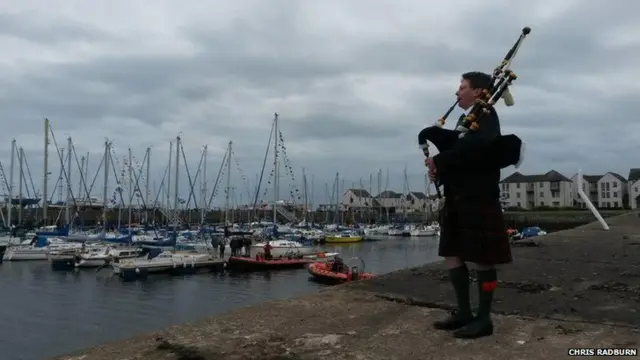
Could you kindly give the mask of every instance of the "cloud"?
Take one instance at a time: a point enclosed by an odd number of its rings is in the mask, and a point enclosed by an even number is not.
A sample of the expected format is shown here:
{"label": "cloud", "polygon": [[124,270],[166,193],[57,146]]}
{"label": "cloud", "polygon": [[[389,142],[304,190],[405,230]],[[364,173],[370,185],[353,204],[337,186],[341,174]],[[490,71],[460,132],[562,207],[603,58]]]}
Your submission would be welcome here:
{"label": "cloud", "polygon": [[[151,147],[151,180],[159,187],[168,162],[169,142],[181,136],[191,175],[195,175],[203,145],[208,144],[207,181],[211,190],[228,141],[234,140],[233,179],[241,189],[243,176],[255,187],[255,174],[260,172],[274,112],[280,113],[280,127],[290,163],[296,171],[296,186],[301,187],[301,167],[315,181],[315,203],[326,202],[324,184],[332,185],[337,171],[347,187],[373,179],[372,189],[377,189],[378,171],[389,169],[389,187],[402,190],[406,166],[411,189],[423,188],[424,170],[416,142],[417,132],[443,114],[453,101],[460,73],[471,70],[489,71],[499,62],[525,25],[533,27],[512,66],[518,77],[512,89],[517,105],[509,109],[499,105],[503,133],[518,133],[528,143],[528,157],[521,171],[540,174],[552,168],[571,176],[578,167],[591,174],[612,170],[623,174],[636,165],[628,154],[635,153],[639,129],[634,115],[640,45],[636,39],[635,14],[640,8],[637,2],[563,1],[542,0],[526,4],[499,0],[477,1],[463,0],[431,5],[417,1],[342,1],[302,2],[294,0],[190,3],[178,5],[167,0],[150,2],[96,1],[39,2],[28,0],[5,5],[0,20],[0,45],[3,49],[0,71],[0,101],[4,131],[0,135],[6,149],[1,159],[8,175],[11,138],[25,150],[37,189],[43,189],[43,117],[51,119],[58,147],[66,147],[66,137],[72,137],[78,155],[89,153],[91,172],[96,173],[106,137],[111,141],[120,167],[130,147],[137,162],[141,162],[147,147]],[[57,176],[60,160],[51,144],[49,193]],[[180,193],[187,199],[189,188],[185,170],[181,174]],[[283,175],[282,184],[292,181]]]}

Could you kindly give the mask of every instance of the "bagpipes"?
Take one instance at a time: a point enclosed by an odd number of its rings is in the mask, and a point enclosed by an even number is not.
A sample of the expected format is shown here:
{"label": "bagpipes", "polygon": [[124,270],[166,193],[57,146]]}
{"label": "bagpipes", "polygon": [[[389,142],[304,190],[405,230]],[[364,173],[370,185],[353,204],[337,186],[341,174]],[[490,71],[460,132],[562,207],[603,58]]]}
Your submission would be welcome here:
{"label": "bagpipes", "polygon": [[[509,68],[524,39],[532,30],[528,27],[524,27],[520,36],[503,60],[495,69],[492,75],[491,89],[485,89],[481,98],[477,99],[469,112],[460,125],[453,130],[443,129],[447,118],[458,104],[457,100],[439,120],[432,126],[424,128],[418,135],[418,143],[426,157],[430,157],[428,141],[434,144],[440,153],[452,149],[457,141],[462,138],[470,131],[477,131],[480,126],[478,122],[483,115],[491,113],[498,100],[502,98],[507,106],[514,106],[514,101],[508,88],[517,77]],[[483,149],[474,149],[485,154],[491,160],[488,166],[502,169],[512,165],[519,167],[523,159],[524,144],[517,136],[511,134],[498,137],[486,144]],[[436,181],[436,190],[439,198],[442,197],[439,189],[439,185]]]}

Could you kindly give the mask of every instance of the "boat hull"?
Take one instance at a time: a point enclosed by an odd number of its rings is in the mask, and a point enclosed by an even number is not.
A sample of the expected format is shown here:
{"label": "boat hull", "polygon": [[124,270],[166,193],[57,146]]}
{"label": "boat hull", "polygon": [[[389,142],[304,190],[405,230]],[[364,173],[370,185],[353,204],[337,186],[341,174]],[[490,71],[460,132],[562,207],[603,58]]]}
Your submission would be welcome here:
{"label": "boat hull", "polygon": [[328,236],[324,239],[326,243],[355,243],[360,242],[365,238],[361,236],[342,237]]}
{"label": "boat hull", "polygon": [[314,262],[309,264],[308,269],[309,274],[313,277],[314,280],[325,283],[337,284],[354,281],[371,279],[375,276],[370,273],[359,273],[354,275],[351,270],[344,272],[337,272],[331,271],[332,263],[320,262]]}
{"label": "boat hull", "polygon": [[42,250],[36,249],[25,249],[7,248],[3,256],[3,261],[42,261],[48,259],[46,249],[42,248]]}
{"label": "boat hull", "polygon": [[[287,255],[292,253],[295,254],[304,255],[302,256],[315,254],[318,250],[314,247],[310,246],[286,247],[272,246],[271,253],[273,257],[286,257]],[[251,245],[251,253],[253,254],[260,253],[264,252],[264,245]]]}
{"label": "boat hull", "polygon": [[434,236],[438,233],[437,232],[434,228],[433,230],[413,230],[410,235],[413,237],[429,237]]}

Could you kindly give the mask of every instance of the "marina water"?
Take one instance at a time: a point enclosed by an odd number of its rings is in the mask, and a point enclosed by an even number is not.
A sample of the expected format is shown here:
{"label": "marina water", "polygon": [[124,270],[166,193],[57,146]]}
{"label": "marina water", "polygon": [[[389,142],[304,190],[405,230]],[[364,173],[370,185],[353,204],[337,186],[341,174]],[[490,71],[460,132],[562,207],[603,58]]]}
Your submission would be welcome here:
{"label": "marina water", "polygon": [[[97,272],[93,269],[63,272],[54,272],[47,261],[31,262],[6,262],[0,266],[0,317],[4,320],[0,330],[0,345],[3,359],[24,360],[41,360],[111,341],[125,339],[140,334],[187,322],[195,321],[206,317],[269,300],[285,298],[316,291],[325,286],[309,280],[307,269],[278,271],[263,273],[231,274],[202,273],[186,276],[154,275],[143,281],[123,282],[107,268]],[[326,245],[319,247],[328,252],[339,252],[347,264],[355,265],[358,260],[348,260],[356,256],[365,261],[366,271],[380,274],[439,260],[437,253],[438,238],[397,238],[383,238],[379,241],[337,245]]]}

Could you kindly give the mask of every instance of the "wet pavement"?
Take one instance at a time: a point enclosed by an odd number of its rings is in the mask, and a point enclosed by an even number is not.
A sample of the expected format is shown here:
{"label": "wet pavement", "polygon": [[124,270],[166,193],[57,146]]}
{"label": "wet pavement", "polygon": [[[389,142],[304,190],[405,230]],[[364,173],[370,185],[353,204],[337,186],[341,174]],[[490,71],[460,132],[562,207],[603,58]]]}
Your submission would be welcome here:
{"label": "wet pavement", "polygon": [[[499,286],[496,292],[493,310],[497,313],[601,323],[608,323],[640,327],[640,218],[630,215],[609,219],[611,230],[603,231],[597,223],[540,237],[535,247],[513,247],[514,262],[499,269]],[[367,281],[350,285],[355,289],[375,292],[385,299],[408,302],[413,304],[448,309],[454,308],[454,294],[448,279],[447,271],[439,263],[405,270]],[[477,296],[476,292],[472,290],[472,296]]]}

